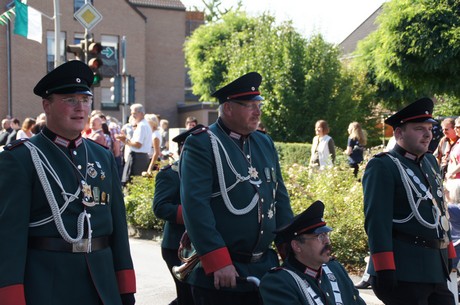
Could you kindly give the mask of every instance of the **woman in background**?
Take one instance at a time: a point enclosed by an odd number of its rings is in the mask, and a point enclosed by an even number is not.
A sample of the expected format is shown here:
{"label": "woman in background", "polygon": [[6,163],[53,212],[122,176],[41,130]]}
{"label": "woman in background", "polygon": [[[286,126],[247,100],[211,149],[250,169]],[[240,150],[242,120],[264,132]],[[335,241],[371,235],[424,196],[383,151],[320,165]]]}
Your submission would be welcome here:
{"label": "woman in background", "polygon": [[348,162],[350,167],[354,169],[353,173],[356,178],[358,173],[359,168],[359,164],[363,161],[363,154],[365,147],[367,143],[367,138],[362,129],[360,124],[357,122],[353,122],[349,124],[348,131],[349,135],[348,140],[347,147],[345,152],[348,156]]}
{"label": "woman in background", "polygon": [[21,129],[17,131],[16,139],[27,138],[31,138],[34,134],[32,131],[32,130],[36,123],[35,119],[28,117],[23,122]]}
{"label": "woman in background", "polygon": [[332,167],[335,161],[336,154],[335,149],[335,145],[333,139],[328,135],[330,131],[328,124],[325,120],[318,120],[315,125],[315,130],[316,136],[313,138],[312,145],[310,163],[310,168],[316,169],[323,170],[328,167]]}

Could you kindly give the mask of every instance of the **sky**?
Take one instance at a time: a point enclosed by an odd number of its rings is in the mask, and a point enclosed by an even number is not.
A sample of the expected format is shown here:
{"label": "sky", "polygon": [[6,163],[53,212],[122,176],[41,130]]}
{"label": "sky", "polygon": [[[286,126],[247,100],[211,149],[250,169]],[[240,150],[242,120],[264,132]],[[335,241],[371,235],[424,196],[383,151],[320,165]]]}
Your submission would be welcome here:
{"label": "sky", "polygon": [[[247,12],[252,16],[260,15],[264,12],[268,12],[276,17],[277,22],[292,20],[295,28],[305,37],[311,36],[312,34],[321,33],[326,41],[333,43],[340,43],[355,29],[386,1],[384,0],[242,0],[243,5],[242,9]],[[195,6],[200,9],[205,9],[202,0],[180,0],[189,9]],[[229,8],[232,6],[236,7],[237,0],[222,0],[221,9]]]}

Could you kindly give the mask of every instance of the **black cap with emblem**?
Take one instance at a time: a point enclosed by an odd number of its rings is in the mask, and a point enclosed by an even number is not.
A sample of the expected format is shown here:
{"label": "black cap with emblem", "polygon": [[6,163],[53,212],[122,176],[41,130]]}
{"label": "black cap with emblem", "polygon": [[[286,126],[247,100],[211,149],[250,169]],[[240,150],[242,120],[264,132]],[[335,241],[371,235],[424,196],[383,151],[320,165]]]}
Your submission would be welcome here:
{"label": "black cap with emblem", "polygon": [[432,118],[432,114],[434,106],[433,102],[430,98],[424,97],[410,104],[385,120],[385,123],[393,127],[393,129],[397,128],[406,123],[413,122],[425,122],[430,123],[437,124],[438,122]]}
{"label": "black cap with emblem", "polygon": [[237,79],[216,91],[211,95],[219,100],[219,104],[232,100],[244,100],[248,101],[250,100],[259,101],[264,99],[260,96],[259,87],[262,80],[262,76],[256,72],[250,72]]}
{"label": "black cap with emblem", "polygon": [[323,218],[324,210],[324,206],[323,202],[318,200],[311,205],[304,211],[293,218],[291,222],[283,227],[273,231],[285,241],[289,241],[298,236],[304,234],[318,234],[332,231],[332,228],[326,226],[326,223]]}
{"label": "black cap with emblem", "polygon": [[74,60],[65,63],[57,67],[42,78],[37,84],[34,89],[34,93],[40,97],[45,98],[54,93],[61,94],[76,94],[74,93],[89,95],[93,96],[90,88],[94,78],[92,70],[84,63],[78,60]]}
{"label": "black cap with emblem", "polygon": [[183,145],[186,139],[190,134],[199,129],[206,128],[204,125],[200,124],[199,124],[194,127],[186,131],[181,133],[172,139],[172,140],[180,145]]}

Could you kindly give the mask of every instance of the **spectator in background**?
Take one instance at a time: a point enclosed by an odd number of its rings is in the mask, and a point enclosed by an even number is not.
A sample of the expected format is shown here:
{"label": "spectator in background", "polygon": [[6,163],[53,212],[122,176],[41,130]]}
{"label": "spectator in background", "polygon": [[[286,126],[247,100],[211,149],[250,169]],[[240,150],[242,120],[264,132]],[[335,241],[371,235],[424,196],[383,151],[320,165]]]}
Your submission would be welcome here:
{"label": "spectator in background", "polygon": [[104,133],[102,129],[102,120],[99,116],[94,116],[90,118],[90,124],[91,132],[87,139],[89,139],[93,140],[95,142],[100,144],[104,146],[107,146],[106,139]]}
{"label": "spectator in background", "polygon": [[367,143],[367,138],[362,129],[360,124],[357,122],[353,122],[349,124],[348,131],[349,135],[348,140],[347,147],[344,154],[348,155],[348,162],[350,167],[354,169],[353,173],[356,178],[358,173],[359,168],[359,164],[363,161],[363,154],[365,147]]}
{"label": "spectator in background", "polygon": [[43,111],[43,113],[40,113],[36,118],[36,123],[32,130],[32,131],[34,134],[38,134],[46,125],[46,115]]}
{"label": "spectator in background", "polygon": [[28,117],[23,122],[21,129],[17,131],[16,139],[27,138],[31,138],[34,134],[32,131],[32,130],[36,123],[35,119]]}
{"label": "spectator in background", "polygon": [[457,141],[453,146],[449,154],[449,160],[447,170],[445,177],[447,179],[459,179],[460,177],[460,144],[459,146],[460,138],[460,117],[459,117],[455,119],[454,129],[456,134],[459,139]]}
{"label": "spectator in background", "polygon": [[11,133],[13,129],[11,127],[10,119],[6,119],[6,118],[2,120],[2,129],[0,132],[0,146],[2,146],[6,144],[8,137]]}
{"label": "spectator in background", "polygon": [[460,180],[456,179],[446,181],[445,188],[445,194],[447,202],[448,213],[449,217],[449,221],[451,225],[451,235],[454,245],[457,257],[453,259],[452,264],[453,268],[458,268],[458,263],[460,260]]}
{"label": "spectator in background", "polygon": [[165,119],[161,119],[163,120],[160,120],[160,131],[161,137],[160,144],[160,148],[163,152],[163,150],[168,150],[169,148],[169,142],[168,144],[169,138],[169,121]]}
{"label": "spectator in background", "polygon": [[145,117],[151,128],[152,132],[152,147],[149,166],[148,166],[147,170],[147,174],[150,175],[154,171],[160,170],[159,169],[160,164],[160,160],[159,158],[161,149],[160,148],[161,135],[158,127],[159,123],[158,117],[154,114],[147,114]]}
{"label": "spectator in background", "polygon": [[335,146],[333,139],[328,135],[330,131],[328,124],[325,120],[318,120],[315,125],[315,130],[316,136],[313,138],[311,150],[310,167],[314,169],[324,170],[325,169],[333,166],[336,157]]}
{"label": "spectator in background", "polygon": [[19,129],[20,131],[20,121],[16,118],[12,118],[10,122],[10,127],[11,125],[12,130],[7,140],[5,145],[7,145],[16,140],[16,136]]}
{"label": "spectator in background", "polygon": [[112,150],[117,166],[117,168],[120,180],[121,180],[122,176],[123,166],[123,160],[122,155],[123,149],[121,141],[117,140],[115,136],[116,134],[120,134],[122,132],[121,131],[118,120],[117,120],[113,117],[108,120],[108,125],[111,137],[112,143]]}
{"label": "spectator in background", "polygon": [[441,126],[444,136],[440,141],[434,153],[440,167],[441,173],[442,178],[444,179],[446,175],[448,167],[449,161],[449,156],[454,146],[459,138],[456,133],[455,128],[455,120],[452,118],[446,118],[441,122]]}
{"label": "spectator in background", "polygon": [[194,127],[198,124],[198,122],[196,118],[197,117],[190,116],[186,118],[185,124],[185,128],[188,130]]}
{"label": "spectator in background", "polygon": [[130,152],[123,170],[122,183],[125,184],[129,181],[131,176],[142,175],[142,173],[149,165],[149,154],[152,148],[152,130],[148,122],[144,119],[145,113],[144,106],[138,103],[130,106],[132,117],[133,115],[135,127],[132,138],[130,138],[124,133],[116,135],[116,138],[125,144],[125,147],[129,145]]}

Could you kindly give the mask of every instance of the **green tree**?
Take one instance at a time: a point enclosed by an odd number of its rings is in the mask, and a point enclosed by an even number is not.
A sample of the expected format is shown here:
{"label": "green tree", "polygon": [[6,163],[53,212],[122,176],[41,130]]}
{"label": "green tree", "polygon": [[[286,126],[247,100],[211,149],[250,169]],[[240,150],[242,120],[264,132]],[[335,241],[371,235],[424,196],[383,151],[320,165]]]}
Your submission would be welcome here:
{"label": "green tree", "polygon": [[[222,0],[213,0],[205,1],[207,0],[202,0],[203,5],[204,3],[205,9],[205,20],[208,22],[214,22],[220,20],[227,13],[231,11],[238,11],[241,9],[242,5],[242,1],[238,0],[235,8],[232,6],[229,8],[222,9],[220,6],[222,5]],[[194,9],[196,10],[200,10],[195,6]]]}
{"label": "green tree", "polygon": [[378,96],[387,103],[390,107],[395,108],[414,100],[415,97],[447,94],[456,95],[460,94],[460,74],[456,71],[460,70],[460,14],[460,0],[441,0],[437,1],[425,0],[393,0],[384,4],[383,13],[378,17],[379,29],[361,43],[356,53],[358,60],[368,68],[369,81],[379,86]]}
{"label": "green tree", "polygon": [[262,119],[270,134],[276,141],[295,142],[303,142],[310,141],[314,134],[314,123],[319,119],[327,119],[330,123],[337,143],[344,147],[346,142],[348,124],[352,121],[367,118],[370,112],[368,102],[363,96],[367,91],[358,87],[354,72],[344,71],[338,58],[339,52],[335,46],[324,41],[320,34],[307,40],[294,30],[291,22],[277,24],[275,18],[267,13],[257,17],[249,17],[241,12],[231,12],[224,15],[220,22],[208,24],[196,30],[185,45],[186,62],[190,68],[190,75],[193,85],[193,92],[203,101],[210,101],[210,92],[249,71],[258,71],[264,78],[261,89],[266,105],[263,110]]}

